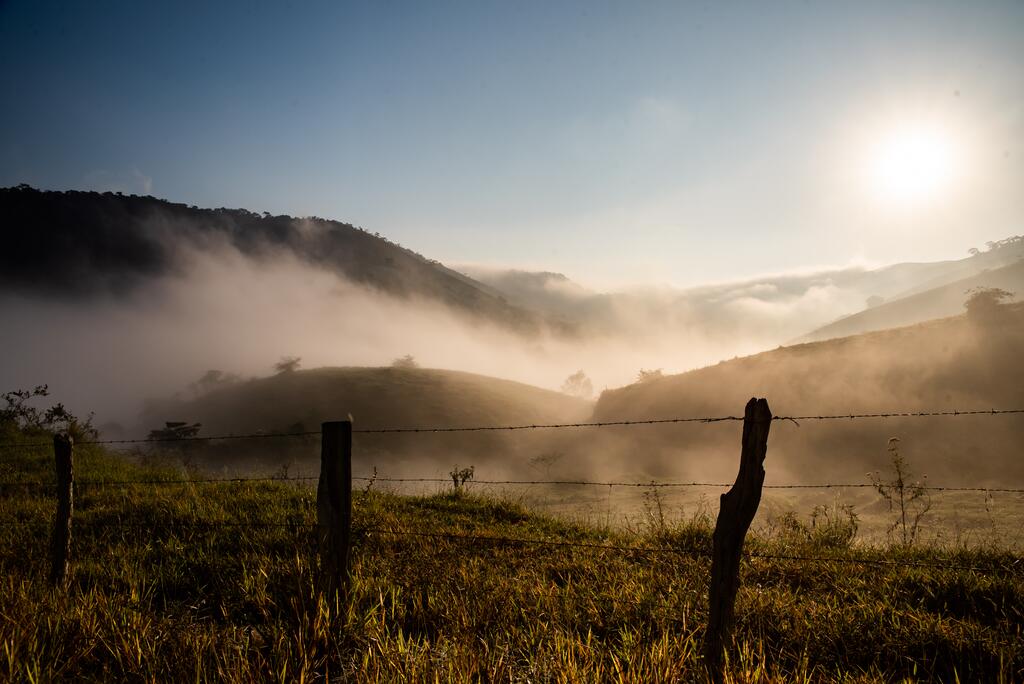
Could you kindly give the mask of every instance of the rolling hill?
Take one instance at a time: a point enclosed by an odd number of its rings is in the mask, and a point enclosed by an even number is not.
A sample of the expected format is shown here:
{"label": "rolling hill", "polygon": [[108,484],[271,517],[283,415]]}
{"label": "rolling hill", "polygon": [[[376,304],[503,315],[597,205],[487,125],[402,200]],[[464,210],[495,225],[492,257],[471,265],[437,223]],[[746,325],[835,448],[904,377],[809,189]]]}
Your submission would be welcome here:
{"label": "rolling hill", "polygon": [[[983,319],[962,315],[891,330],[786,347],[688,372],[604,392],[595,407],[594,420],[619,420],[697,416],[742,415],[742,407],[750,396],[765,396],[776,415],[802,415],[1024,408],[1024,368],[1019,362],[1024,343],[1024,304],[1003,305],[995,316]],[[839,481],[866,482],[865,472],[886,467],[889,458],[886,449],[890,437],[899,437],[901,451],[918,473],[958,482],[1024,484],[1024,464],[1019,457],[1019,446],[1024,438],[1024,415],[882,419],[779,422],[773,426],[766,466],[769,481]],[[605,463],[624,463],[624,453],[635,473],[733,479],[740,436],[734,423],[667,425],[615,435],[602,441]]]}
{"label": "rolling hill", "polygon": [[[502,425],[584,420],[590,413],[592,404],[566,395],[516,382],[464,372],[414,368],[355,368],[302,370],[236,383],[190,400],[164,402],[150,406],[143,417],[148,428],[170,421],[202,422],[202,434],[244,434],[260,432],[298,432],[318,429],[321,422],[352,417],[356,430],[390,427],[456,427]],[[460,460],[465,464],[492,463],[492,473],[507,466],[503,459],[535,456],[538,434],[483,432],[441,434],[361,434],[356,437],[356,467],[396,461],[408,461],[416,472],[434,473],[438,467],[448,467]],[[314,448],[288,452],[286,443],[259,454],[231,447],[208,455],[239,465],[317,455]]]}
{"label": "rolling hill", "polygon": [[913,293],[846,317],[815,330],[801,338],[800,342],[816,341],[907,325],[949,316],[962,312],[967,293],[970,289],[995,287],[1017,293],[1024,293],[1024,260],[1019,259],[1013,264],[989,270],[940,286]]}

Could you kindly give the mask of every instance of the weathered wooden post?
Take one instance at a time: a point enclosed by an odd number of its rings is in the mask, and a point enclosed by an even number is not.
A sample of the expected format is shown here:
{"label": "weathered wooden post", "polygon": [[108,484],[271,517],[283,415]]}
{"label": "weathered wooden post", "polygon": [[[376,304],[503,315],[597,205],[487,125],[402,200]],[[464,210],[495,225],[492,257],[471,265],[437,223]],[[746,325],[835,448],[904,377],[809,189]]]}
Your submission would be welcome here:
{"label": "weathered wooden post", "polygon": [[759,506],[765,474],[763,466],[772,416],[766,400],[751,398],[745,407],[740,468],[734,485],[720,497],[720,509],[713,537],[713,553],[709,599],[709,619],[703,646],[706,669],[711,680],[717,682],[722,680],[723,655],[729,641],[734,615],[734,604],[739,585],[739,569],[744,539]]}
{"label": "weathered wooden post", "polygon": [[57,489],[57,506],[51,540],[51,584],[55,586],[63,586],[67,579],[71,544],[71,525],[73,509],[73,439],[68,435],[54,435],[54,443]]}
{"label": "weathered wooden post", "polygon": [[322,423],[321,469],[318,483],[317,506],[318,514],[321,588],[332,602],[336,597],[342,602],[346,601],[349,578],[349,551],[351,527],[351,479],[352,425],[349,420]]}

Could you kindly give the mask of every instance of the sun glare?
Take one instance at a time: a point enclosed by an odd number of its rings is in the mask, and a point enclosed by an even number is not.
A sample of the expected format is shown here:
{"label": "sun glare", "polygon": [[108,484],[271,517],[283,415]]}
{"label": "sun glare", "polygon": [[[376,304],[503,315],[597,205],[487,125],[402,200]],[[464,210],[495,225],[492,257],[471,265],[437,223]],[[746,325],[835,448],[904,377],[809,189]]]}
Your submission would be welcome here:
{"label": "sun glare", "polygon": [[882,138],[872,151],[869,164],[869,176],[874,190],[880,198],[892,204],[915,205],[937,199],[943,191],[948,189],[957,169],[955,150],[950,135],[938,127],[918,126],[909,126],[891,132]]}

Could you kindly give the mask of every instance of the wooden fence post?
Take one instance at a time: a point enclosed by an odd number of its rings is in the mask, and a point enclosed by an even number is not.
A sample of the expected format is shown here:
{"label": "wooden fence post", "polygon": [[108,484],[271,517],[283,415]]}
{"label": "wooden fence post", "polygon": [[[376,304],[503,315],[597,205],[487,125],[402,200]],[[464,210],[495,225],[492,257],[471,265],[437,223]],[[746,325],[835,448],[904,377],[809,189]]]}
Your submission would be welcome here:
{"label": "wooden fence post", "polygon": [[744,539],[759,506],[765,474],[763,466],[772,416],[766,400],[751,398],[745,407],[740,468],[734,485],[720,497],[720,509],[713,537],[713,553],[709,599],[709,619],[703,646],[706,669],[711,680],[717,682],[722,680],[723,655],[729,641],[734,615],[734,604],[739,585],[739,569]]}
{"label": "wooden fence post", "polygon": [[322,435],[321,468],[318,485],[317,502],[320,550],[320,574],[322,590],[328,593],[329,599],[339,598],[342,602],[346,601],[349,579],[349,551],[351,528],[351,479],[352,425],[349,420],[322,423]]}
{"label": "wooden fence post", "polygon": [[73,439],[68,435],[54,435],[54,443],[57,489],[57,506],[51,540],[51,584],[55,586],[63,586],[67,578],[71,543],[71,527],[73,508]]}

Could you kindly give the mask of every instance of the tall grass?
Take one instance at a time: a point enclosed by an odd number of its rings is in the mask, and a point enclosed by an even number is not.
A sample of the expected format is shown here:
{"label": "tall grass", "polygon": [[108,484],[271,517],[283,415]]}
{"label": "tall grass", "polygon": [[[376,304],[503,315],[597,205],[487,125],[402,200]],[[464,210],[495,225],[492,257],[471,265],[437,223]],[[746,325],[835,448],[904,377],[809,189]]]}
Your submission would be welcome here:
{"label": "tall grass", "polygon": [[[533,514],[515,502],[456,491],[412,498],[369,490],[355,492],[352,601],[344,607],[327,603],[315,593],[314,491],[284,482],[80,487],[77,492],[71,582],[66,592],[55,592],[46,585],[47,539],[54,503],[48,491],[8,486],[0,502],[0,679],[11,681],[476,681],[480,682],[691,681],[702,678],[699,647],[706,618],[707,557],[687,552],[710,549],[712,515],[671,516],[653,499],[647,519],[625,530],[598,528]],[[838,560],[806,561],[753,556],[743,567],[735,643],[728,666],[729,681],[1019,681],[1024,679],[1024,564],[1006,551],[957,547],[859,548],[837,510],[750,538],[747,548],[755,554],[929,562],[941,567],[852,565]],[[79,480],[149,479],[182,474],[153,466],[134,466],[92,447],[75,451]],[[4,480],[53,478],[49,452],[28,449],[8,454],[0,473]],[[398,535],[399,531],[522,538],[660,549],[650,552]],[[957,568],[966,565],[986,568],[985,573]]]}

